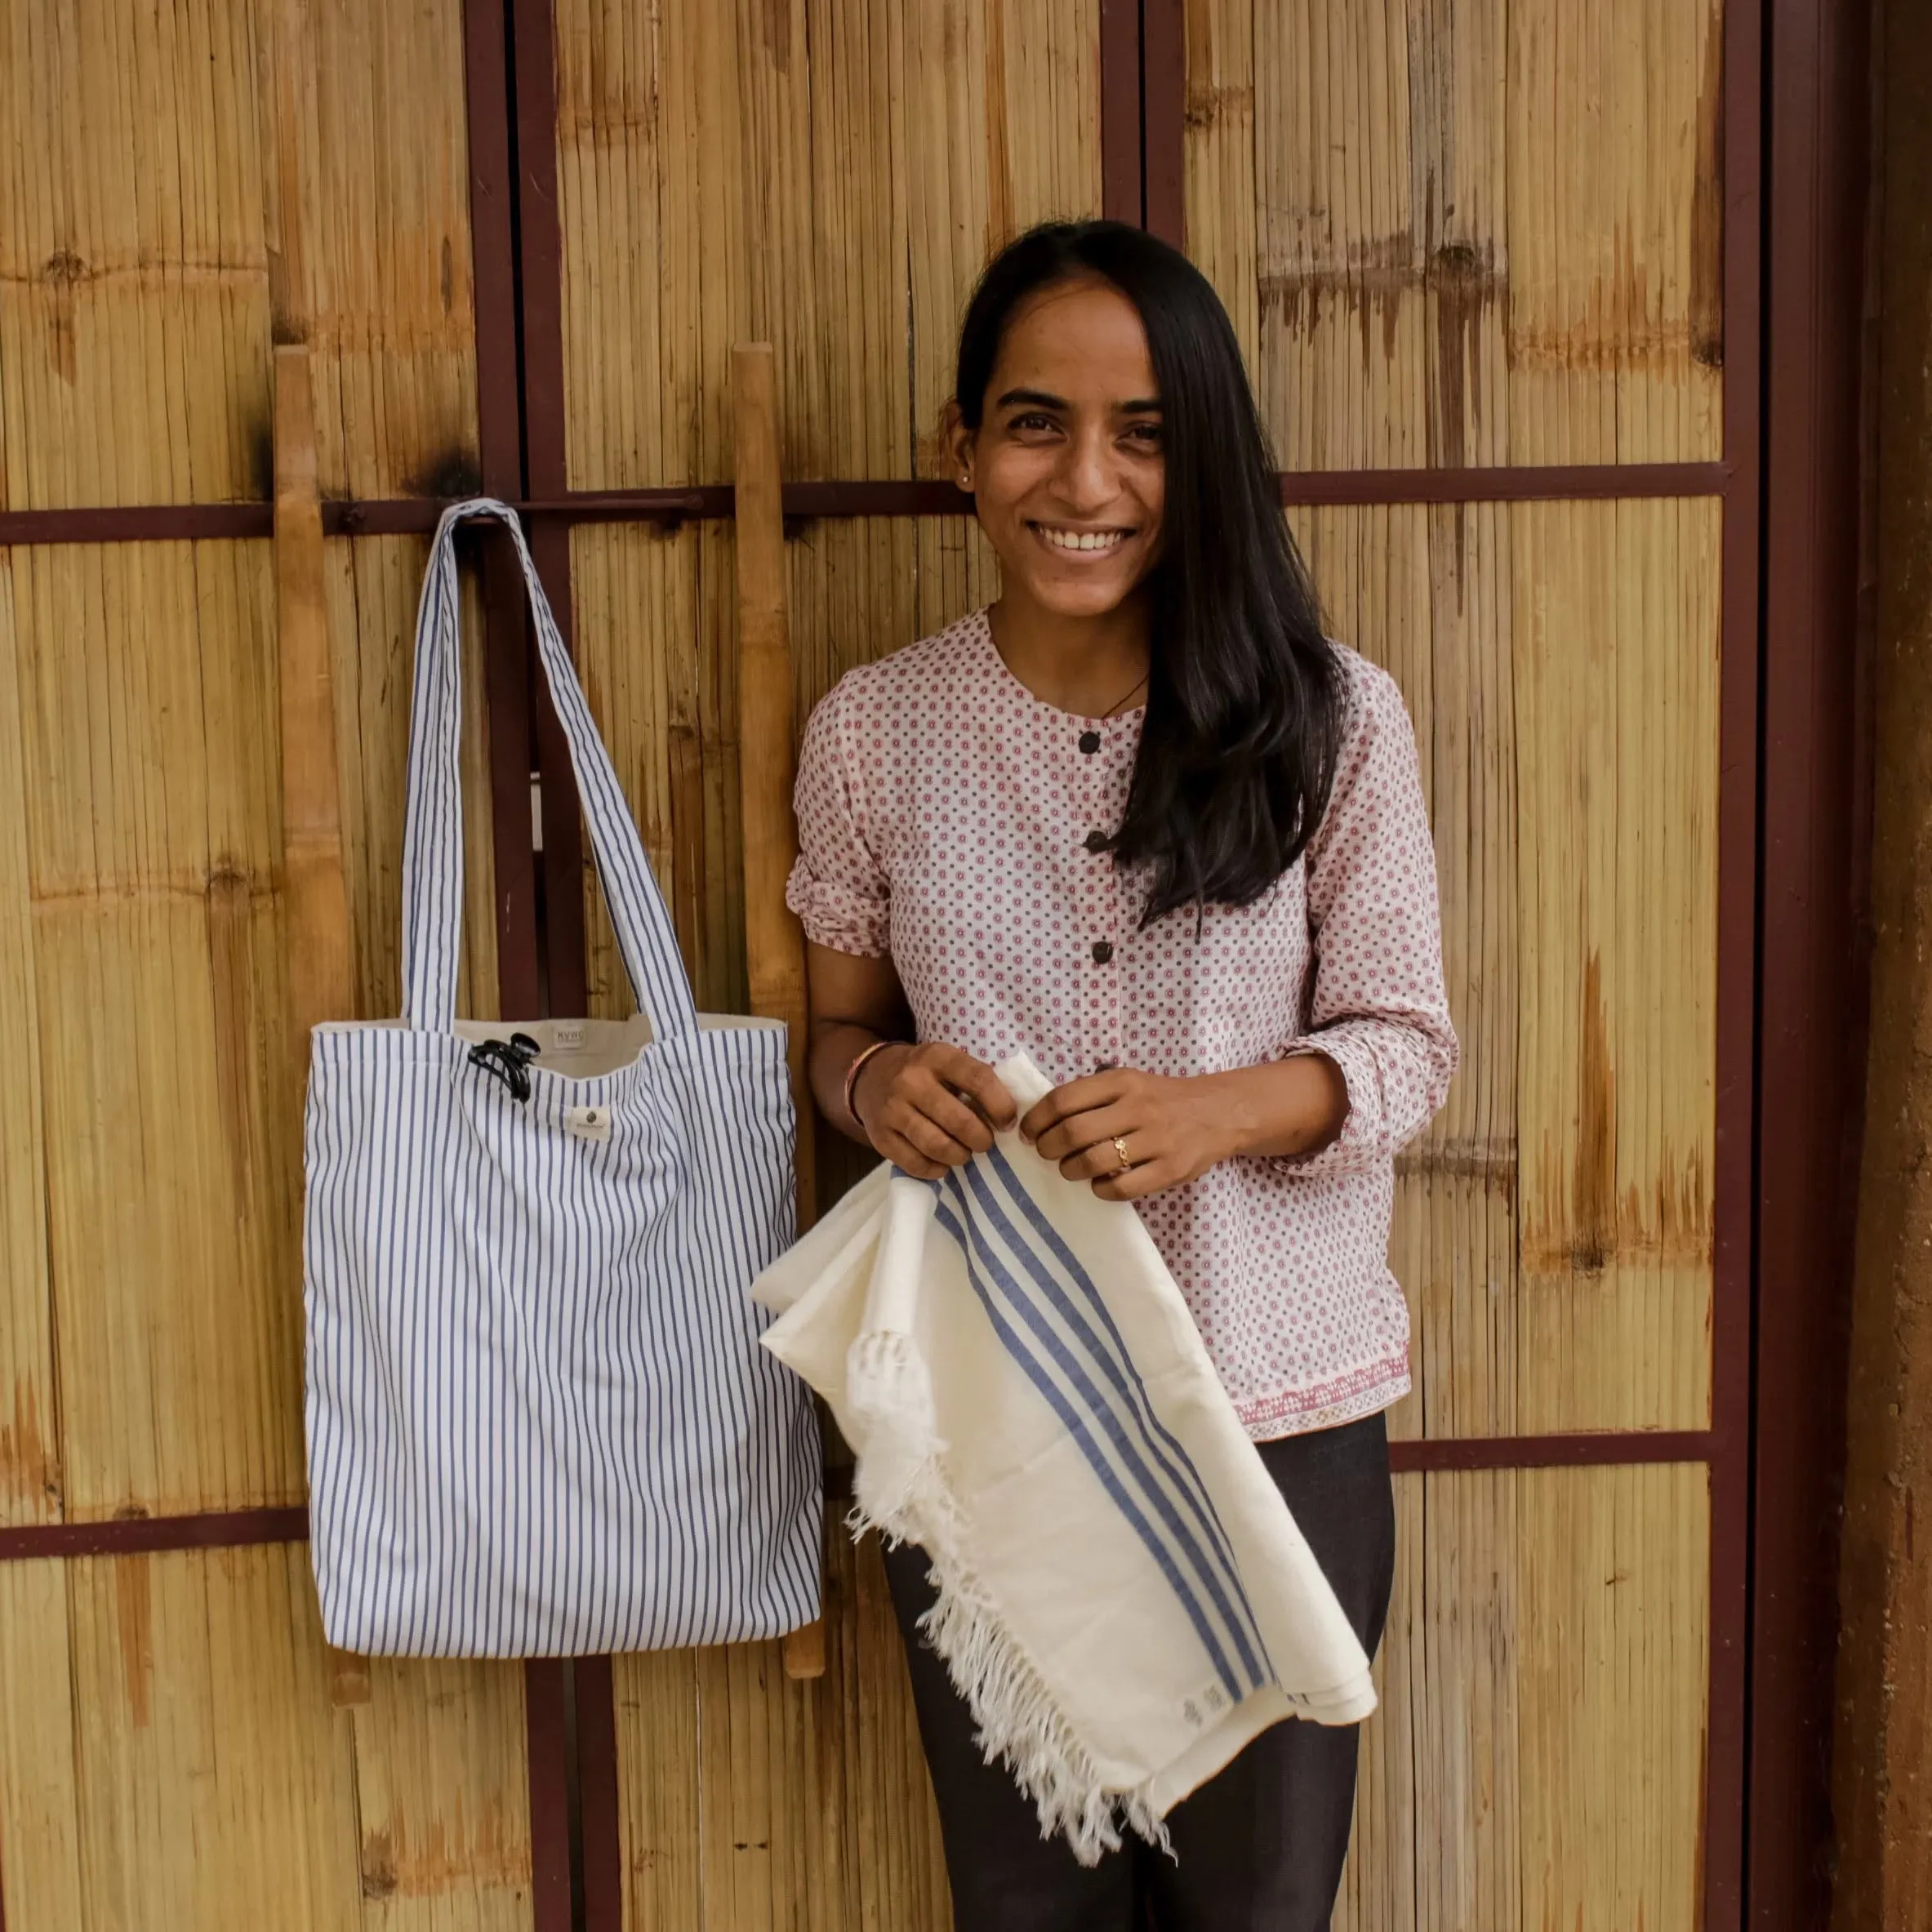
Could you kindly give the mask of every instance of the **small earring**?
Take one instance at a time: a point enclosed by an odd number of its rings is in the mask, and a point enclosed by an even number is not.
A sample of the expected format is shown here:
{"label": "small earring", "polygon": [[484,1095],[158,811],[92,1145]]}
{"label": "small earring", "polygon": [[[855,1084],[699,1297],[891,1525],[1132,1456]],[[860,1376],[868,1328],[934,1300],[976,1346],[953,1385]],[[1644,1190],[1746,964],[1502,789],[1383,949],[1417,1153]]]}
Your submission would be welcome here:
{"label": "small earring", "polygon": [[970,473],[962,471],[959,486],[963,489],[970,489],[972,486]]}

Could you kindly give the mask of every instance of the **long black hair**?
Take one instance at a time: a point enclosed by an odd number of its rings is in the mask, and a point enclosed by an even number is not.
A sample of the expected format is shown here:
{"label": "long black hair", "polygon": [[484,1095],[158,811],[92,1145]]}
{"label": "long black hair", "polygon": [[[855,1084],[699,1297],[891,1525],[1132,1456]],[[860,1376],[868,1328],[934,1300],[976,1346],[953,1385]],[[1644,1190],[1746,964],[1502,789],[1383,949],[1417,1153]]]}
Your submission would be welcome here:
{"label": "long black hair", "polygon": [[1150,576],[1151,653],[1145,721],[1124,817],[1111,845],[1117,865],[1148,870],[1143,925],[1177,906],[1253,903],[1293,865],[1324,813],[1333,781],[1342,687],[1309,576],[1282,514],[1275,465],[1229,318],[1209,282],[1178,251],[1143,230],[1115,221],[1041,224],[1018,238],[995,257],[981,278],[964,320],[956,367],[955,403],[968,428],[977,431],[1003,336],[1016,308],[1038,289],[1089,275],[1115,287],[1140,314],[1161,403],[1165,502],[1156,561]]}

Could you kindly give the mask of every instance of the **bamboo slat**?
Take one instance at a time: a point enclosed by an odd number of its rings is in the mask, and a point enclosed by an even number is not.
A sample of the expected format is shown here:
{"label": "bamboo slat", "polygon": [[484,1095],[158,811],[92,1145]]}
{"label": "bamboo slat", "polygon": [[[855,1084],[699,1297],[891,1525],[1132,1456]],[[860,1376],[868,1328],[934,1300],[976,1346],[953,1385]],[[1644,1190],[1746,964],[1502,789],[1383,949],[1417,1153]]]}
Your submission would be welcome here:
{"label": "bamboo slat", "polygon": [[1290,7],[1238,0],[1187,0],[1186,207],[1190,248],[1222,292],[1248,350],[1280,461],[1289,468],[1703,461],[1719,453],[1721,361],[1721,10],[1717,0],[1479,0],[1449,7],[1429,0],[1298,0]]}
{"label": "bamboo slat", "polygon": [[[787,624],[778,409],[770,345],[741,345],[734,350],[735,481],[734,536],[737,564],[739,747],[747,974],[751,1013],[784,1023],[795,1117],[794,1142],[795,1226],[801,1234],[816,1218],[815,1109],[808,1071],[808,1007],[804,934],[786,902],[786,883],[798,850],[791,798],[795,767],[794,679]],[[822,1618],[786,1635],[782,1649],[786,1675],[800,1679],[819,1677],[825,1670],[825,1632]]]}
{"label": "bamboo slat", "polygon": [[291,1031],[299,1063],[314,1025],[354,1015],[350,933],[342,857],[341,816],[332,657],[329,639],[309,351],[297,345],[275,350],[275,571],[283,816]]}
{"label": "bamboo slat", "polygon": [[[317,479],[313,393],[309,349],[292,344],[275,349],[275,497],[274,552],[287,963],[291,1102],[298,1106],[305,1090],[306,1049],[315,1024],[353,1017],[351,942],[343,866],[334,693],[324,587],[323,541]],[[365,1661],[332,1649],[329,1656],[332,1695],[339,1705],[364,1703],[371,1692]]]}
{"label": "bamboo slat", "polygon": [[910,475],[926,462],[940,404],[950,391],[952,339],[968,290],[991,242],[1046,214],[1092,212],[1099,206],[1097,0],[674,0],[653,8],[565,0],[556,7],[559,155],[570,479],[578,488],[719,479],[730,474],[729,345],[749,338],[773,342],[786,407],[783,462],[788,479]]}
{"label": "bamboo slat", "polygon": [[799,1230],[808,1227],[815,1217],[813,1109],[807,1063],[808,1001],[803,934],[785,902],[786,886],[797,848],[792,804],[795,733],[793,669],[788,628],[779,450],[779,417],[769,345],[740,345],[732,360],[737,421],[735,543],[738,588],[739,761],[744,849],[746,949],[750,1012],[786,1024],[793,1089],[798,1105],[796,1156]]}
{"label": "bamboo slat", "polygon": [[0,1525],[57,1519],[61,1501],[54,1314],[47,1247],[41,1068],[39,1005],[33,942],[31,868],[26,817],[27,775],[11,554],[0,550],[0,1034],[25,1046],[16,1059],[16,1101],[0,1112]]}

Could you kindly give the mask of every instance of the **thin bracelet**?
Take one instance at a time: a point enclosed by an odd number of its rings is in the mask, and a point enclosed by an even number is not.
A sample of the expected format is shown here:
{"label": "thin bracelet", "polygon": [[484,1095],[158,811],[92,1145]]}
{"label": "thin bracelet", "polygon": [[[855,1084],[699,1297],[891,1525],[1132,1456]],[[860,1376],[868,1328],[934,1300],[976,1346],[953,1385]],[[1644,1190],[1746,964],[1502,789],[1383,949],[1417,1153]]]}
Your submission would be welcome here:
{"label": "thin bracelet", "polygon": [[844,1075],[843,1098],[846,1111],[863,1128],[866,1124],[857,1112],[854,1100],[855,1081],[868,1061],[875,1055],[887,1047],[906,1043],[888,1039],[882,1039],[875,1041],[859,1053],[851,1062]]}

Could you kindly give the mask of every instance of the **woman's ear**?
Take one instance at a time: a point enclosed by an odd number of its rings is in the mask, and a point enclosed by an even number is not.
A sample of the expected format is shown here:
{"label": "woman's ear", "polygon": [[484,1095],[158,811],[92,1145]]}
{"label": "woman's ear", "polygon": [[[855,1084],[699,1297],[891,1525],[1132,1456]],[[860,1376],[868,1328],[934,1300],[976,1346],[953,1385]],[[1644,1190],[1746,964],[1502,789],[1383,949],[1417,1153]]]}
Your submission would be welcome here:
{"label": "woman's ear", "polygon": [[956,398],[947,402],[942,412],[941,430],[942,444],[952,457],[954,469],[953,479],[960,488],[969,491],[973,487],[973,479],[975,434],[965,424]]}

